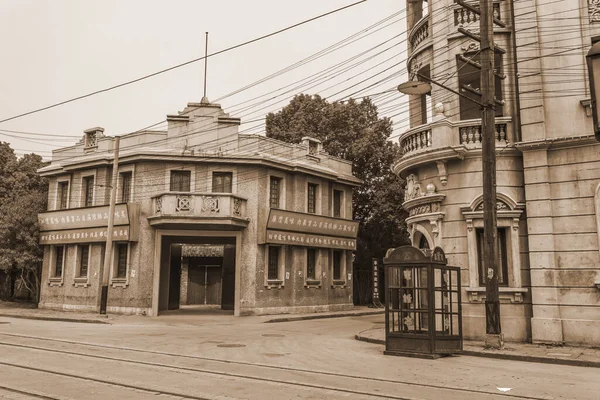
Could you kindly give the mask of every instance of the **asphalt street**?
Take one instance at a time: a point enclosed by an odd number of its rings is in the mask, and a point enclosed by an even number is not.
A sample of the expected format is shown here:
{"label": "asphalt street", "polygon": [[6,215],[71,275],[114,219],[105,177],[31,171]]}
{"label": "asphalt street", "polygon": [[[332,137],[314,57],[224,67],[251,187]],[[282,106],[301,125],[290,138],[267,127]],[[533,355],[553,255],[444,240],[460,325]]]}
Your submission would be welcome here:
{"label": "asphalt street", "polygon": [[214,313],[200,315],[170,315],[157,318],[125,317],[116,319],[110,324],[92,324],[0,318],[0,386],[0,398],[15,399],[142,399],[159,397],[166,399],[402,399],[597,399],[600,392],[599,369],[461,356],[430,360],[382,355],[382,346],[354,340],[354,336],[358,331],[383,326],[383,315],[312,320],[266,324],[261,317],[236,317]]}

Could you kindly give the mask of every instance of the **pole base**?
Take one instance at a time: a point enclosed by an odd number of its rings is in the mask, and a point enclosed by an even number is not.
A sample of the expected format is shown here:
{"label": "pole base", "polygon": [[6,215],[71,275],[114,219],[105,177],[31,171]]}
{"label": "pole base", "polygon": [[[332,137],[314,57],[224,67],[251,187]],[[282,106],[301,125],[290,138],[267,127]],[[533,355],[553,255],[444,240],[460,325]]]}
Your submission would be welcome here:
{"label": "pole base", "polygon": [[100,303],[99,312],[101,314],[106,314],[107,304],[108,290],[108,286],[102,286],[101,291],[101,299]]}
{"label": "pole base", "polygon": [[484,347],[487,349],[491,349],[500,350],[504,348],[504,337],[503,333],[499,333],[501,334],[486,334],[485,338]]}

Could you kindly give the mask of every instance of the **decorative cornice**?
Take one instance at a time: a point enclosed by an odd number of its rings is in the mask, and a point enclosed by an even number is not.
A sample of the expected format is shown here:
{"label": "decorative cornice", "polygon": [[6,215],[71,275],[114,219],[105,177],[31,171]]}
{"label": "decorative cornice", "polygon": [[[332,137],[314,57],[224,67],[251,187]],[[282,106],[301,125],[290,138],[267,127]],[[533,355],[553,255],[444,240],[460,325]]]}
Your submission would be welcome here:
{"label": "decorative cornice", "polygon": [[524,141],[515,143],[515,147],[522,152],[544,149],[564,148],[585,146],[592,145],[596,145],[600,144],[596,140],[594,134],[589,135],[571,136],[567,137],[549,138],[538,139],[530,141]]}
{"label": "decorative cornice", "polygon": [[429,194],[431,195],[426,195],[413,199],[405,201],[402,205],[406,210],[409,210],[416,207],[421,205],[430,204],[436,202],[440,203],[447,197],[443,194]]}

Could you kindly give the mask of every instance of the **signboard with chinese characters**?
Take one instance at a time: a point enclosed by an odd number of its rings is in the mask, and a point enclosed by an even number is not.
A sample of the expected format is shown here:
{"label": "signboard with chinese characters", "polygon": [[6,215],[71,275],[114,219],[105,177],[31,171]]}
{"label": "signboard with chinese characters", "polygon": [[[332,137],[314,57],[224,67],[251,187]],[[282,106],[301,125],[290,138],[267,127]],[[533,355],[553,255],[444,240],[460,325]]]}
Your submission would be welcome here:
{"label": "signboard with chinese characters", "polygon": [[[94,227],[88,228],[73,229],[61,231],[40,232],[40,244],[43,245],[64,244],[81,243],[104,242],[107,238],[107,227]],[[130,241],[130,233],[129,226],[116,226],[113,230],[112,241]]]}
{"label": "signboard with chinese characters", "polygon": [[312,214],[295,212],[276,209],[270,209],[269,218],[267,224],[267,229],[271,229],[283,231],[298,232],[325,236],[349,238],[353,239],[357,238],[359,222],[354,221]]}
{"label": "signboard with chinese characters", "polygon": [[373,271],[373,300],[379,300],[379,273],[378,260],[375,258],[372,259]]}
{"label": "signboard with chinese characters", "polygon": [[[97,227],[104,227],[108,226],[109,206],[99,206],[97,207],[91,207],[51,211],[38,214],[38,218],[41,232],[71,229]],[[114,217],[114,225],[128,225],[130,221],[127,204],[119,204],[115,206]]]}
{"label": "signboard with chinese characters", "polygon": [[356,241],[355,239],[326,236],[300,232],[290,232],[274,230],[267,230],[267,243],[286,245],[305,246],[309,247],[328,248],[347,250],[356,250]]}
{"label": "signboard with chinese characters", "polygon": [[[92,207],[51,211],[38,214],[40,229],[40,245],[101,242],[106,241],[107,237],[109,206]],[[139,205],[133,203],[116,205],[114,215],[114,226],[112,239],[116,241],[137,241],[139,228],[138,216],[139,212]]]}

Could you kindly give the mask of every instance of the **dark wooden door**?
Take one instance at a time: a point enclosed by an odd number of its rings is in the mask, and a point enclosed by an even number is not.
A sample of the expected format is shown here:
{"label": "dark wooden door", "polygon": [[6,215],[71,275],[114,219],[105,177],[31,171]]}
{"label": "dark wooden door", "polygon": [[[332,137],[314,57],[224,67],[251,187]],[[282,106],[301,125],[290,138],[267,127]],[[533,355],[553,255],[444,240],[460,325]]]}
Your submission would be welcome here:
{"label": "dark wooden door", "polygon": [[180,303],[180,295],[181,273],[181,254],[182,249],[181,245],[173,244],[171,246],[171,250],[169,274],[169,294],[168,309],[171,310],[175,309],[179,309]]}
{"label": "dark wooden door", "polygon": [[221,266],[216,265],[214,266],[205,266],[206,288],[206,304],[213,305],[221,305],[221,288],[222,276],[221,272],[222,270]]}
{"label": "dark wooden door", "polygon": [[191,264],[188,271],[188,305],[196,304],[219,305],[221,304],[222,270],[221,265],[205,265]]}
{"label": "dark wooden door", "polygon": [[205,272],[203,267],[196,265],[192,266],[190,265],[188,272],[188,292],[187,296],[188,304],[192,305],[195,304],[204,304],[204,282]]}
{"label": "dark wooden door", "polygon": [[222,284],[222,300],[221,302],[223,310],[234,310],[235,286],[235,254],[236,252],[235,245],[225,245],[223,261]]}

